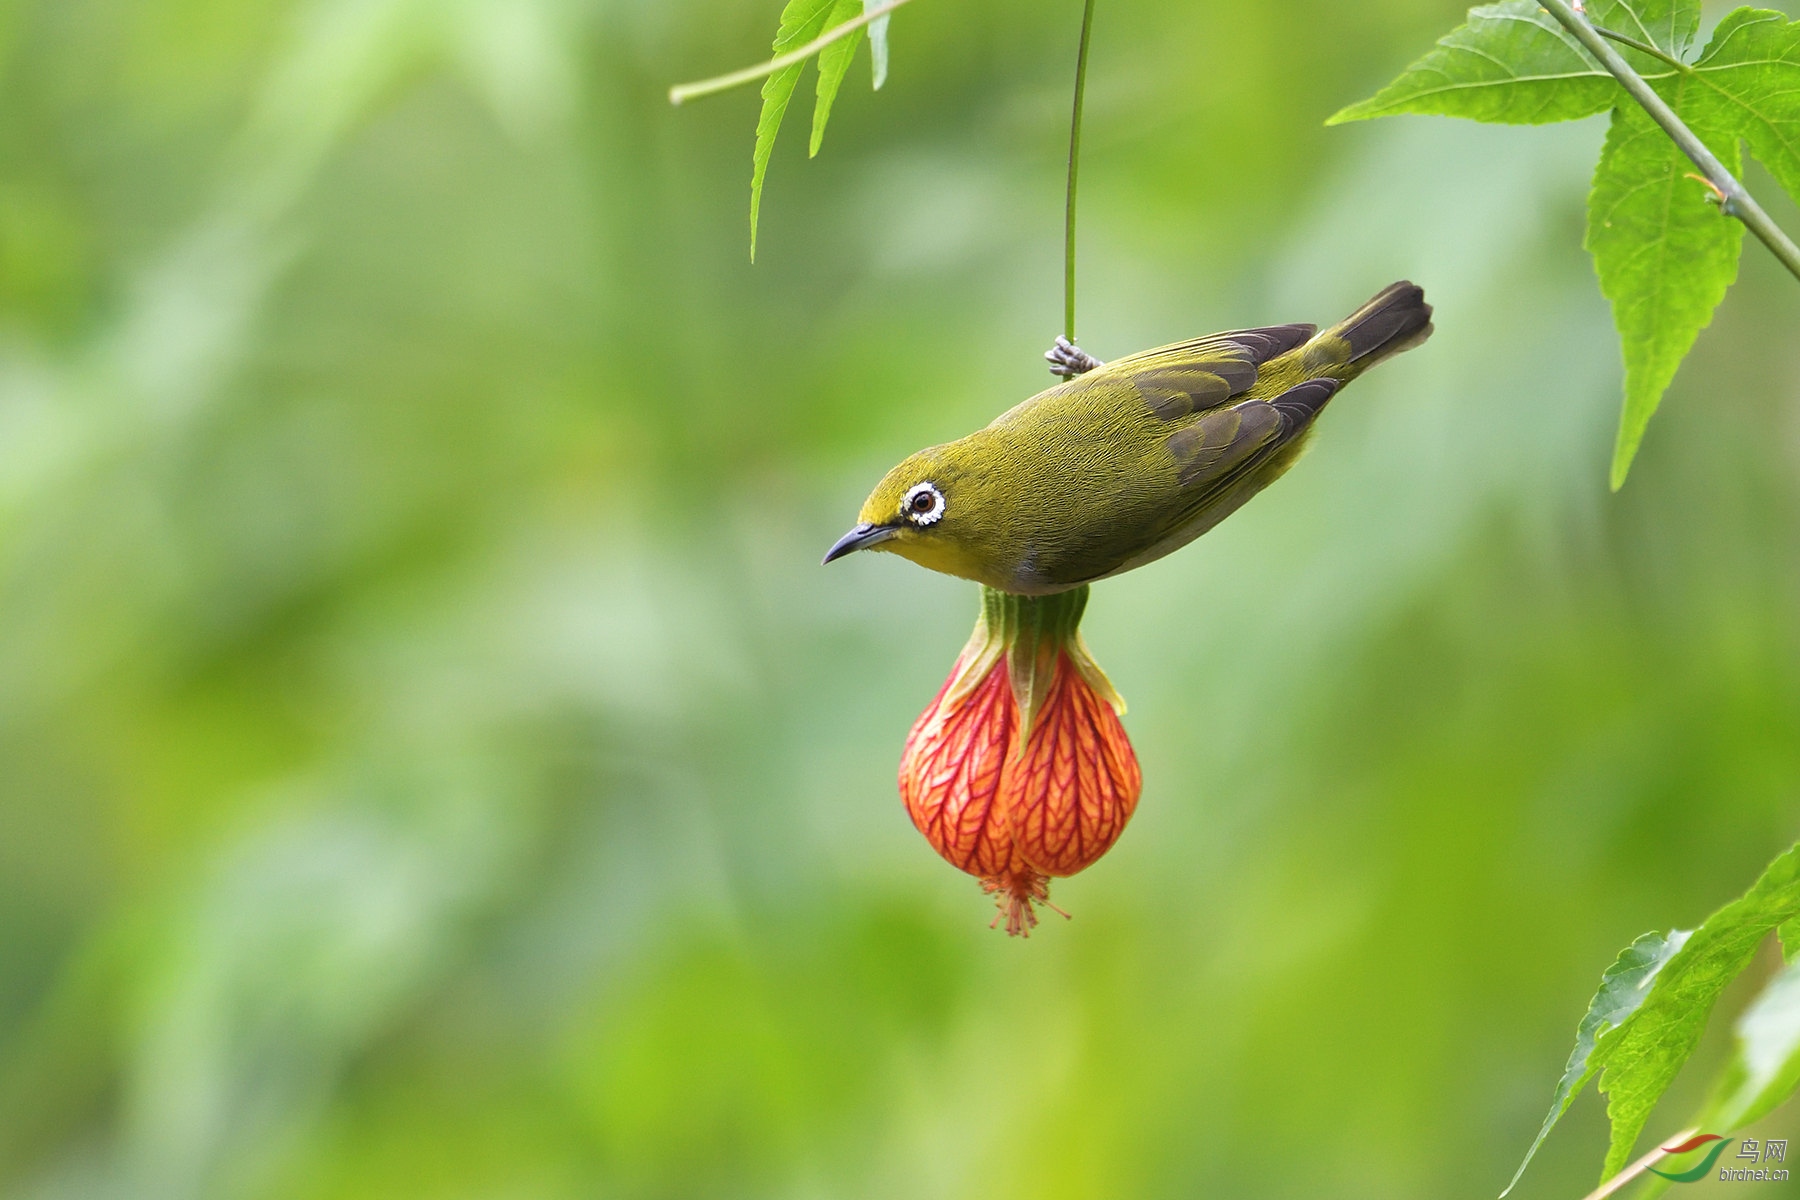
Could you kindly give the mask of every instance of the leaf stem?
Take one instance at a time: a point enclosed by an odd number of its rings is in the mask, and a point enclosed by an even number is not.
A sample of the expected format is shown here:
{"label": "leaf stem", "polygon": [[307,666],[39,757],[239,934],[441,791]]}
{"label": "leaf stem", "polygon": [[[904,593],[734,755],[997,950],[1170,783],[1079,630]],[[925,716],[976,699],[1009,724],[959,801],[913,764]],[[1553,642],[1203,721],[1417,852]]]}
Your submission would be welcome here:
{"label": "leaf stem", "polygon": [[688,100],[724,91],[773,74],[801,61],[850,33],[887,15],[911,0],[887,0],[887,2],[865,11],[861,15],[832,28],[799,48],[774,58],[767,62],[703,80],[671,87],[669,93],[670,104],[678,106]]}
{"label": "leaf stem", "polygon": [[1796,278],[1800,280],[1800,248],[1779,228],[1744,187],[1635,70],[1619,54],[1587,20],[1572,9],[1567,0],[1537,0],[1587,48],[1690,159],[1722,197],[1721,212],[1740,220]]}
{"label": "leaf stem", "polygon": [[1598,26],[1593,26],[1594,31],[1603,37],[1636,50],[1670,65],[1683,74],[1691,73],[1692,69],[1689,64],[1651,44]]}
{"label": "leaf stem", "polygon": [[1095,0],[1085,0],[1080,36],[1073,102],[1067,173],[1065,224],[1065,337],[1071,343],[1076,342],[1076,217],[1079,153],[1089,47]]}
{"label": "leaf stem", "polygon": [[[1638,1177],[1668,1153],[1659,1146],[1618,1173],[1587,1196],[1583,1200],[1605,1200]],[[1678,1145],[1698,1131],[1691,1129],[1676,1134],[1664,1141]]]}

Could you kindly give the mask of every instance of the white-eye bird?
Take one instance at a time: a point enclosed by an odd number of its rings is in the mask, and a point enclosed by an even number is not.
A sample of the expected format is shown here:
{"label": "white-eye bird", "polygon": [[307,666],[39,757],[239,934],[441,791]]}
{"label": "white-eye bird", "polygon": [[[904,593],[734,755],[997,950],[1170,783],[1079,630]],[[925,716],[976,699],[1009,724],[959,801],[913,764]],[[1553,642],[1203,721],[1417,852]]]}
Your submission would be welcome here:
{"label": "white-eye bird", "polygon": [[1389,286],[1340,323],[1320,333],[1308,323],[1218,333],[1100,364],[1063,342],[1050,356],[1067,370],[1093,369],[1035,395],[964,438],[916,452],[886,474],[865,502],[857,525],[831,546],[826,563],[860,549],[880,549],[1005,592],[1037,596],[1066,590],[1152,562],[1208,531],[1290,467],[1306,445],[1321,410],[1344,385],[1381,360],[1419,344],[1432,333],[1432,310],[1419,287],[1404,281]]}

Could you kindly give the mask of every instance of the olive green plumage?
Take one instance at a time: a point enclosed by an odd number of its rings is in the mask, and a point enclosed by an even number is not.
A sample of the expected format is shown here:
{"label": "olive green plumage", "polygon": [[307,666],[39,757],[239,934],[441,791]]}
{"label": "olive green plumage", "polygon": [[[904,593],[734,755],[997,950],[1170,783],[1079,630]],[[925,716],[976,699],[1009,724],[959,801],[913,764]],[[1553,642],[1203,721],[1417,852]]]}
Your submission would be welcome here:
{"label": "olive green plumage", "polygon": [[1197,538],[1282,474],[1299,457],[1319,412],[1339,388],[1382,359],[1418,344],[1431,334],[1431,309],[1418,286],[1403,281],[1390,286],[1342,322],[1322,333],[1302,324],[1220,333],[1122,358],[1033,396],[969,436],[915,453],[886,475],[863,506],[858,525],[835,546],[826,561],[856,549],[878,548],[1006,592],[1037,595],[1061,591],[1150,562]]}

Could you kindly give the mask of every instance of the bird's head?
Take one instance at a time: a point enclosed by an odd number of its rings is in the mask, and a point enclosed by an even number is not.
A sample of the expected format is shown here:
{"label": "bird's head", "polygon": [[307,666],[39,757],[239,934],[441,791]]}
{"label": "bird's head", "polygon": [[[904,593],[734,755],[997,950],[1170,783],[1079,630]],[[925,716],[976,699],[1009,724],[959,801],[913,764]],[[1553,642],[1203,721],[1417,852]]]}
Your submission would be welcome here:
{"label": "bird's head", "polygon": [[858,550],[875,549],[898,554],[928,568],[971,579],[986,579],[993,567],[981,548],[985,544],[983,514],[992,506],[984,503],[987,481],[981,473],[968,470],[969,438],[958,442],[918,451],[888,472],[865,501],[855,526],[833,544],[823,560],[828,563]]}

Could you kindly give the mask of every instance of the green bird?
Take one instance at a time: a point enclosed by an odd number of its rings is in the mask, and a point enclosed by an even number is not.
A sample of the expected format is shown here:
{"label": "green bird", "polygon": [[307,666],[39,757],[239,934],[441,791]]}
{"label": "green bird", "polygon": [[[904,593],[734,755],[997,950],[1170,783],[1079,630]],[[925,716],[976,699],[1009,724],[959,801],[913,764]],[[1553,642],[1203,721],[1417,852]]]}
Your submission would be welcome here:
{"label": "green bird", "polygon": [[1039,393],[962,439],[916,452],[886,474],[862,507],[858,523],[829,549],[825,563],[866,548],[896,553],[926,567],[1015,594],[1047,596],[1153,562],[1204,534],[1288,469],[1304,449],[1320,412],[1339,389],[1375,364],[1424,341],[1434,329],[1422,289],[1405,280],[1389,286],[1340,323],[1320,333],[1308,323],[1217,333],[1101,364],[1059,338],[1051,370],[1078,376]]}

